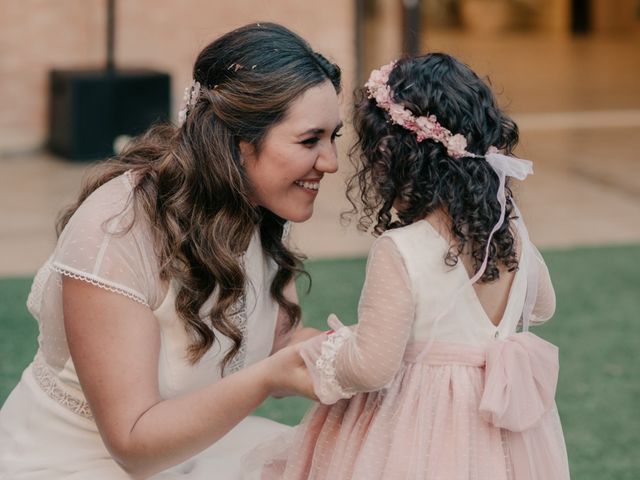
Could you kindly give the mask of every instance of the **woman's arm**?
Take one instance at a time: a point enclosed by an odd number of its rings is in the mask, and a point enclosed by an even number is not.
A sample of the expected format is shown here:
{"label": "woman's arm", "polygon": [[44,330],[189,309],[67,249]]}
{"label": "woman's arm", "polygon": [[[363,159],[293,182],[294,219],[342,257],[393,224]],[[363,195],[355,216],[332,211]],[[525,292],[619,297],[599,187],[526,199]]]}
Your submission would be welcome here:
{"label": "woman's arm", "polygon": [[70,351],[81,384],[105,444],[116,461],[134,477],[145,477],[182,462],[214,443],[248,415],[269,395],[301,395],[314,398],[312,385],[296,346],[284,348],[275,355],[194,392],[166,400],[160,398],[158,382],[158,361],[160,346],[160,332],[156,319],[148,308],[125,297],[72,278],[63,277],[63,303],[65,326]]}

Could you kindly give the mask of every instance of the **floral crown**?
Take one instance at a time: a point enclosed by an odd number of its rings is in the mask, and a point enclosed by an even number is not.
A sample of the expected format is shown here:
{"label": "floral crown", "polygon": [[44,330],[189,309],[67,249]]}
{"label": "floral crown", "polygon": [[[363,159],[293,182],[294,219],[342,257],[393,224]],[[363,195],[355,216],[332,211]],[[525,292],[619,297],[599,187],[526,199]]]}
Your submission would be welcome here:
{"label": "floral crown", "polygon": [[396,60],[373,71],[365,85],[369,98],[375,99],[377,106],[386,111],[392,122],[416,134],[418,142],[429,139],[439,143],[446,147],[448,154],[455,158],[479,156],[467,151],[467,139],[461,134],[454,134],[439,123],[435,115],[420,116],[416,117],[413,113],[399,104],[393,101],[393,93],[388,84],[389,75],[395,66]]}

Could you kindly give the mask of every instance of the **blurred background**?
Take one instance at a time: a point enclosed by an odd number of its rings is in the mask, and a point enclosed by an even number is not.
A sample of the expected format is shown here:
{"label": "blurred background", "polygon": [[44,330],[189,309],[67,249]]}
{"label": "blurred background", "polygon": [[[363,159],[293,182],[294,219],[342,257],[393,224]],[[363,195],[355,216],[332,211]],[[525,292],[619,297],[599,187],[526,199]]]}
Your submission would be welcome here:
{"label": "blurred background", "polygon": [[[84,173],[95,161],[110,155],[118,138],[139,133],[155,120],[176,121],[184,89],[191,81],[191,66],[200,49],[220,34],[249,22],[275,21],[292,28],[343,69],[345,86],[341,104],[347,133],[340,139],[341,171],[324,180],[312,220],[293,229],[293,243],[310,258],[308,267],[314,278],[313,290],[301,299],[309,323],[320,325],[332,310],[354,322],[355,310],[371,236],[339,221],[340,212],[345,211],[344,180],[350,171],[347,152],[352,140],[349,124],[351,91],[366,80],[370,70],[405,53],[445,51],[462,59],[491,82],[501,104],[522,128],[518,155],[534,161],[536,175],[515,189],[534,241],[543,249],[556,285],[559,308],[555,318],[539,332],[560,346],[562,367],[558,403],[565,427],[574,479],[640,479],[640,462],[634,449],[640,444],[640,380],[637,374],[640,353],[640,173],[640,0],[323,0],[239,0],[232,2],[193,0],[0,0],[0,347],[0,403],[4,399],[35,351],[37,327],[23,307],[32,276],[55,246],[54,221],[57,212],[77,195]],[[306,402],[269,402],[260,413],[294,424],[307,406]]]}

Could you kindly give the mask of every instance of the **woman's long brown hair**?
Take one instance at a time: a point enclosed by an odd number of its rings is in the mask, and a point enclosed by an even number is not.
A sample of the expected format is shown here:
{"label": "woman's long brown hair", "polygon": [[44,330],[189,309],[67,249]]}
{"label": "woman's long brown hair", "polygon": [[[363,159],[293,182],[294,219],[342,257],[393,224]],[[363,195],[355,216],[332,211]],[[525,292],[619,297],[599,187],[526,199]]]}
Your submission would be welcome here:
{"label": "woman's long brown hair", "polygon": [[[240,258],[258,226],[263,250],[277,265],[277,271],[270,287],[270,294],[289,317],[291,328],[300,321],[300,308],[283,296],[284,286],[303,270],[302,259],[281,242],[284,219],[265,209],[254,206],[250,200],[251,185],[240,162],[239,145],[240,140],[251,142],[258,151],[269,129],[284,118],[291,103],[309,88],[330,80],[336,90],[340,91],[340,69],[315,51],[298,35],[277,24],[260,23],[245,26],[224,35],[203,49],[195,62],[193,76],[203,88],[196,104],[189,109],[186,120],[181,127],[165,124],[153,126],[121,154],[98,165],[75,203],[61,214],[57,224],[58,235],[82,202],[98,187],[129,170],[136,181],[133,198],[136,215],[145,215],[150,221],[162,280],[177,280],[176,310],[194,339],[187,352],[192,362],[197,362],[217,339],[213,328],[233,340],[233,346],[226,354],[222,364],[223,369],[239,350],[242,342],[242,332],[231,320],[234,307],[243,295],[246,279]],[[201,312],[202,306],[217,288],[217,300],[210,312]]]}

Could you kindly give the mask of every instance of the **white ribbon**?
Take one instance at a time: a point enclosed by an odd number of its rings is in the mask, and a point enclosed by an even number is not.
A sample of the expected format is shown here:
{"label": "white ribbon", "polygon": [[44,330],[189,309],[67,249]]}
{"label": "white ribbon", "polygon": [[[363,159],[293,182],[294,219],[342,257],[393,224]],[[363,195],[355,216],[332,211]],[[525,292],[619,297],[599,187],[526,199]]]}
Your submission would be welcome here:
{"label": "white ribbon", "polygon": [[523,180],[529,175],[533,173],[533,165],[531,161],[505,155],[495,152],[490,152],[484,157],[497,175],[499,180],[499,185],[497,193],[497,199],[500,205],[500,215],[498,221],[491,230],[487,242],[484,259],[480,267],[474,276],[470,279],[470,284],[474,284],[483,274],[487,265],[491,240],[496,231],[501,227],[505,220],[506,204],[505,185],[507,176],[513,177],[519,180]]}
{"label": "white ribbon", "polygon": [[499,177],[503,174],[523,181],[529,175],[533,174],[533,164],[531,161],[510,156],[505,155],[497,152],[490,152],[485,157],[486,160],[498,175]]}
{"label": "white ribbon", "polygon": [[[506,196],[505,191],[506,177],[512,177],[522,181],[529,175],[533,174],[533,165],[531,161],[510,156],[499,153],[492,147],[484,157],[498,177],[499,183],[496,197],[500,205],[500,213],[498,221],[493,227],[488,237],[483,262],[475,274],[455,291],[450,302],[434,321],[431,331],[430,339],[418,357],[418,361],[424,360],[435,335],[437,325],[453,306],[460,292],[480,279],[485,271],[487,266],[491,240],[496,231],[501,227],[505,220],[506,208]],[[519,217],[517,224],[521,239],[523,251],[530,243],[524,224]],[[528,285],[527,297],[533,297],[535,303],[535,292],[531,289],[537,289],[537,282],[533,285],[530,277]],[[523,329],[528,329],[530,311],[526,308],[523,317]],[[537,277],[537,271],[530,269],[530,273]],[[531,307],[531,300],[524,305]],[[519,213],[513,201],[514,209]],[[529,262],[530,266],[534,262]]]}

